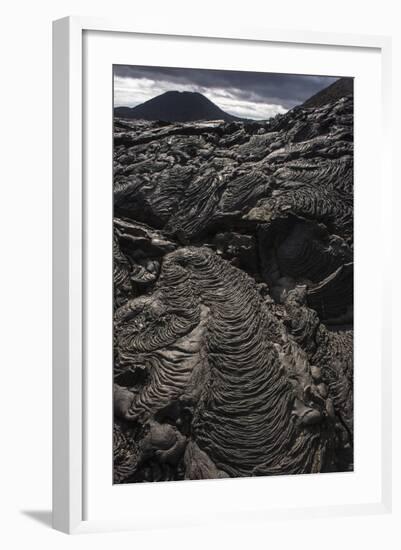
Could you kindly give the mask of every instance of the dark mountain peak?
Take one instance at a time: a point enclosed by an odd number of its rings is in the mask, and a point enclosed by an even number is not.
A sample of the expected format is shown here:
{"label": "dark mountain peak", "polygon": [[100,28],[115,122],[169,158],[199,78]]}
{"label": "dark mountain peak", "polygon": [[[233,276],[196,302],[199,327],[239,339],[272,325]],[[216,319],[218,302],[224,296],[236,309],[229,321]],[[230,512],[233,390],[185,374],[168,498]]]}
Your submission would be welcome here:
{"label": "dark mountain peak", "polygon": [[343,97],[353,94],[353,78],[347,77],[342,77],[337,80],[327,87],[321,90],[304,102],[301,106],[305,108],[320,107],[326,104],[337,100]]}
{"label": "dark mountain peak", "polygon": [[226,113],[205,96],[198,92],[180,91],[172,90],[155,97],[133,108],[125,107],[117,107],[114,111],[115,115],[122,118],[151,120],[159,120],[169,122],[189,122],[201,120],[222,120],[230,122],[242,119]]}
{"label": "dark mountain peak", "polygon": [[198,92],[171,90],[164,93],[151,99],[141,105],[149,104],[151,101],[154,104],[165,101],[184,101],[194,106],[201,104],[207,104],[212,105],[216,108],[219,109],[216,105],[205,96]]}
{"label": "dark mountain peak", "polygon": [[207,98],[200,93],[198,92],[184,91],[174,90],[170,90],[158,96],[156,96],[160,98],[164,96],[171,96],[171,97],[175,96],[179,96],[186,97],[184,96],[190,97],[194,97],[196,96],[201,97],[207,99]]}

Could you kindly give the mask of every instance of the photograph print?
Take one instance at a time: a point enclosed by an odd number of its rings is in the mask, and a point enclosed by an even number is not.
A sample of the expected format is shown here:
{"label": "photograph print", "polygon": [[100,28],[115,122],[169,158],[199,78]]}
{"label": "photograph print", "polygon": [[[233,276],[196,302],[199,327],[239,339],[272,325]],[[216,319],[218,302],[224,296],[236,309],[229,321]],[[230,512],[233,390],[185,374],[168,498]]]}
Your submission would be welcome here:
{"label": "photograph print", "polygon": [[353,79],[347,77],[141,66],[113,65],[113,149],[113,482],[117,484],[353,471]]}

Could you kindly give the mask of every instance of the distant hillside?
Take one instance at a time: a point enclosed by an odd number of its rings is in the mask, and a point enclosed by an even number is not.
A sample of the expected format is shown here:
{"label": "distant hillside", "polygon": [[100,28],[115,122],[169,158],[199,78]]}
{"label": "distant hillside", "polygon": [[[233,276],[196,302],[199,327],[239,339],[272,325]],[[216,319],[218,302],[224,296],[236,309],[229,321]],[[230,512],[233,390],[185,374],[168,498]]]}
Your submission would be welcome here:
{"label": "distant hillside", "polygon": [[169,122],[189,122],[201,120],[223,120],[228,122],[243,120],[225,112],[207,98],[201,94],[196,92],[188,92],[168,91],[133,108],[127,107],[118,107],[114,109],[115,116],[123,118],[134,119],[141,119],[150,121],[159,120]]}
{"label": "distant hillside", "polygon": [[315,107],[320,107],[326,104],[339,99],[344,96],[353,95],[353,78],[344,77],[339,79],[327,87],[320,91],[315,94],[307,100],[300,106],[308,108]]}

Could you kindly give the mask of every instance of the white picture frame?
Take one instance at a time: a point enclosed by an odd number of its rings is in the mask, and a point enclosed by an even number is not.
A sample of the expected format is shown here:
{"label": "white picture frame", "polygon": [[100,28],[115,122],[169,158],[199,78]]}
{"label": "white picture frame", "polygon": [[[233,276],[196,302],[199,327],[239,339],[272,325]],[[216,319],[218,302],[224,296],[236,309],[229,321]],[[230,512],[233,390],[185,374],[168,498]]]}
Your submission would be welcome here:
{"label": "white picture frame", "polygon": [[[381,77],[381,103],[380,132],[381,150],[380,183],[383,193],[391,194],[389,150],[391,41],[386,37],[366,36],[256,29],[237,29],[157,28],[143,28],[141,24],[122,21],[110,21],[79,17],[69,17],[54,22],[53,37],[53,527],[67,533],[151,527],[154,519],[144,512],[139,522],[134,512],[131,517],[99,517],[95,519],[85,517],[87,502],[85,491],[88,468],[84,457],[87,445],[87,432],[92,427],[86,416],[87,336],[85,320],[85,295],[88,289],[85,274],[88,258],[86,234],[88,221],[85,217],[85,156],[87,152],[83,138],[85,114],[83,61],[85,53],[84,34],[90,32],[122,36],[179,37],[183,40],[222,40],[264,44],[271,43],[310,47],[318,46],[337,47],[349,52],[363,49],[375,52],[380,57]],[[391,508],[391,364],[388,323],[390,296],[380,298],[381,312],[386,311],[380,333],[381,359],[376,368],[380,370],[380,441],[375,442],[380,449],[380,497],[369,501],[300,506],[265,510],[262,506],[255,505],[254,519],[260,521],[275,517],[309,517],[313,515],[339,515],[389,512]],[[189,525],[203,521],[199,515],[195,518],[190,515],[178,519],[175,524]],[[383,208],[379,214],[382,232],[388,230]],[[234,503],[232,508],[222,520],[236,520]],[[177,484],[165,484],[170,493],[178,491]],[[388,265],[389,251],[383,250],[383,265]],[[381,278],[383,289],[386,284],[384,268]],[[166,498],[166,489],[161,489],[160,498]],[[228,484],[243,482],[243,480],[223,481]],[[254,483],[247,491],[258,491]],[[148,485],[139,489],[156,491]],[[140,491],[136,486],[130,486],[129,491]],[[168,517],[162,525],[171,525]],[[206,489],[212,492],[212,484]]]}

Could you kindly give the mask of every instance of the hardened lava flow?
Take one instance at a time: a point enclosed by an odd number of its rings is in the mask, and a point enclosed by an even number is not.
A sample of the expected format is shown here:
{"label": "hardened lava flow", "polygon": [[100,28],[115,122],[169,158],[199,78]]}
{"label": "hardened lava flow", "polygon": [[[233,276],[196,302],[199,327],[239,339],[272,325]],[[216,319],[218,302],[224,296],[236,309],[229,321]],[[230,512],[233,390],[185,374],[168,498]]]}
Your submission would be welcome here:
{"label": "hardened lava flow", "polygon": [[349,471],[353,469],[353,97],[348,96],[319,107],[299,107],[266,122],[218,122],[164,123],[115,119],[114,143],[114,483]]}

